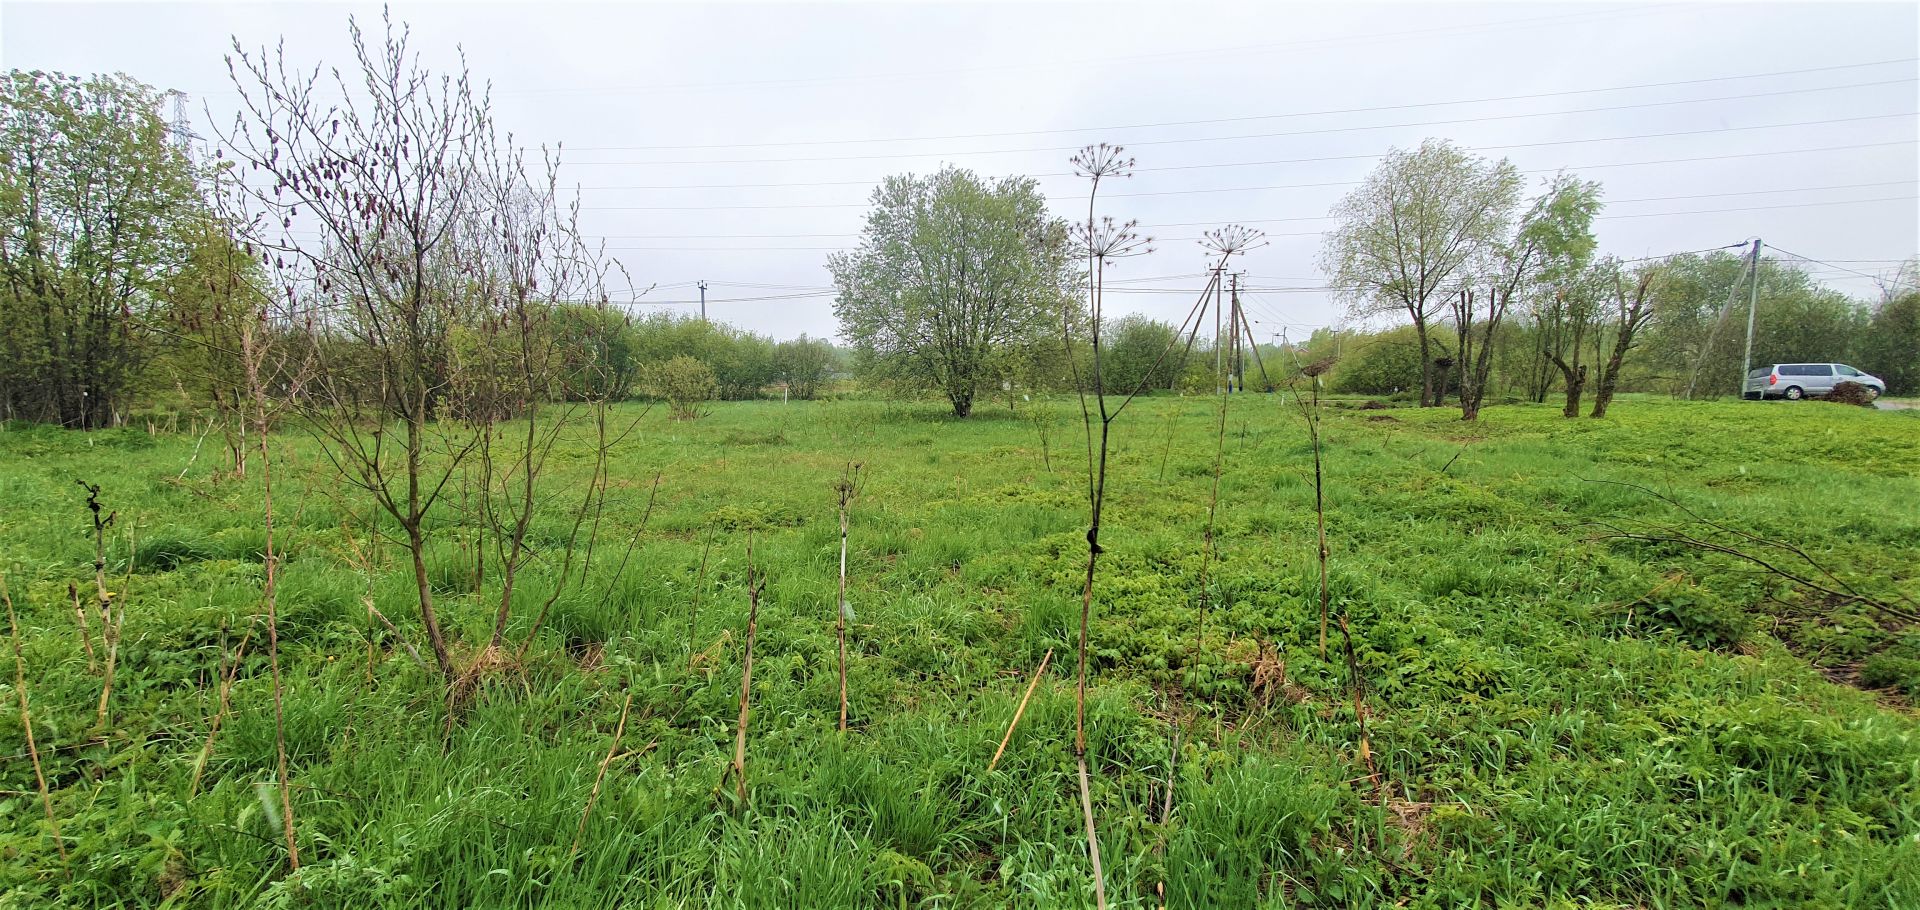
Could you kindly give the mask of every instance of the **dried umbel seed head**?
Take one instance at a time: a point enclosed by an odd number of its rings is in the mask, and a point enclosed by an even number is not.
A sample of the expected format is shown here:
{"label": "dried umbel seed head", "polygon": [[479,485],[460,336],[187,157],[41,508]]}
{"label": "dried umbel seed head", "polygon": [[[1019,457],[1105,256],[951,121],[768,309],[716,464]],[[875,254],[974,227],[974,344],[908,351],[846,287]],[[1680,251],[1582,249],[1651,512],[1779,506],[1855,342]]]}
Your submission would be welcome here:
{"label": "dried umbel seed head", "polygon": [[1135,164],[1134,158],[1124,156],[1124,147],[1102,143],[1086,146],[1069,159],[1077,175],[1098,180],[1110,177],[1129,177]]}
{"label": "dried umbel seed head", "polygon": [[1220,228],[1203,232],[1200,243],[1205,249],[1225,257],[1239,254],[1266,244],[1264,232],[1236,224],[1230,224]]}
{"label": "dried umbel seed head", "polygon": [[1330,371],[1338,358],[1328,357],[1302,367],[1303,374],[1309,377],[1318,377]]}
{"label": "dried umbel seed head", "polygon": [[1137,231],[1138,220],[1119,222],[1110,217],[1103,217],[1096,223],[1075,225],[1072,231],[1074,241],[1083,254],[1102,259],[1115,259],[1144,254],[1152,252],[1152,238],[1140,235]]}

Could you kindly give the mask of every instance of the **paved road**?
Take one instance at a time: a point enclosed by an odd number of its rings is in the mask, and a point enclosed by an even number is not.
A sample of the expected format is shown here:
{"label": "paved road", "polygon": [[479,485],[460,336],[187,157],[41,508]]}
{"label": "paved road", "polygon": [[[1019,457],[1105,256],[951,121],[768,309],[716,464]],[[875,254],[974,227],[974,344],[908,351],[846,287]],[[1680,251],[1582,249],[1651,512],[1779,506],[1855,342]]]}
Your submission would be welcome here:
{"label": "paved road", "polygon": [[1875,400],[1875,408],[1883,410],[1906,410],[1915,409],[1916,405],[1912,402],[1891,400],[1883,399]]}

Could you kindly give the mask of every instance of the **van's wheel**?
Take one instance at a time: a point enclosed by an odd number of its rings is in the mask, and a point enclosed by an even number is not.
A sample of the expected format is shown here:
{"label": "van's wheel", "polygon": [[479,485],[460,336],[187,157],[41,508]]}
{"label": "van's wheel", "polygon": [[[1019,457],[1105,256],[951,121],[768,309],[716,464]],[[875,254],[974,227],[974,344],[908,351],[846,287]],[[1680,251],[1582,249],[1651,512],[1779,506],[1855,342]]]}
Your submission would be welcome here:
{"label": "van's wheel", "polygon": [[1783,393],[1783,397],[1788,400],[1795,401],[1801,400],[1804,396],[1804,392],[1800,387],[1794,386],[1789,386]]}
{"label": "van's wheel", "polygon": [[1883,394],[1883,390],[1875,386],[1867,386],[1867,397],[1869,401],[1875,400]]}

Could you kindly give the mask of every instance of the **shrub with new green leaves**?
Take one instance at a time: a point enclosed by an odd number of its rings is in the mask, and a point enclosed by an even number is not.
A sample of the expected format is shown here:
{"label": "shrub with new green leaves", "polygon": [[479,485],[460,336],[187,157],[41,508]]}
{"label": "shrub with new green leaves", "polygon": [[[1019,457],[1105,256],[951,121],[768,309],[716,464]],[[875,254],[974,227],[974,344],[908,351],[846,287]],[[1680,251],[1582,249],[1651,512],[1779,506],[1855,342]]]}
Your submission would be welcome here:
{"label": "shrub with new green leaves", "polygon": [[691,357],[680,355],[650,367],[647,372],[647,386],[651,394],[667,402],[672,416],[677,419],[692,419],[701,416],[700,406],[714,396],[718,386],[713,370],[704,363]]}

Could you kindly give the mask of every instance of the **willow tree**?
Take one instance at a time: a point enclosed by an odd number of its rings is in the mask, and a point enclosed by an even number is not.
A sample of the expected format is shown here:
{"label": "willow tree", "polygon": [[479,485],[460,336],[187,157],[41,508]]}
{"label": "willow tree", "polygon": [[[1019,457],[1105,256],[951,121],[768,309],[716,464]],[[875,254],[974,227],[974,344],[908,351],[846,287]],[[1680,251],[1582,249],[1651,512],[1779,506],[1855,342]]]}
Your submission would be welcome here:
{"label": "willow tree", "polygon": [[1432,343],[1426,330],[1477,264],[1503,241],[1518,204],[1522,183],[1518,170],[1506,160],[1488,161],[1443,140],[1428,139],[1416,150],[1393,149],[1361,184],[1331,210],[1338,224],[1325,240],[1320,258],[1337,294],[1357,317],[1405,314],[1415,327],[1420,350],[1423,406],[1440,405]]}
{"label": "willow tree", "polygon": [[0,405],[4,414],[88,429],[116,423],[157,347],[146,328],[165,314],[167,282],[188,260],[189,240],[207,213],[188,160],[170,141],[159,92],[123,76],[74,77],[55,73],[14,71],[0,78]]}
{"label": "willow tree", "polygon": [[855,347],[860,364],[871,374],[935,389],[949,399],[956,417],[970,414],[980,390],[999,375],[1000,354],[1056,330],[1061,309],[1078,282],[1065,223],[1049,214],[1036,180],[1023,176],[986,181],[969,170],[947,167],[929,176],[890,176],[875,190],[859,248],[832,256],[827,263],[838,293],[834,305],[842,336]]}
{"label": "willow tree", "polygon": [[1453,311],[1457,343],[1455,360],[1460,370],[1459,397],[1463,420],[1475,420],[1483,403],[1492,370],[1494,344],[1501,324],[1516,299],[1549,292],[1587,267],[1596,244],[1591,223],[1601,206],[1599,184],[1562,174],[1552,178],[1519,221],[1511,241],[1494,247],[1481,267],[1486,273],[1483,290],[1465,287],[1454,296]]}

